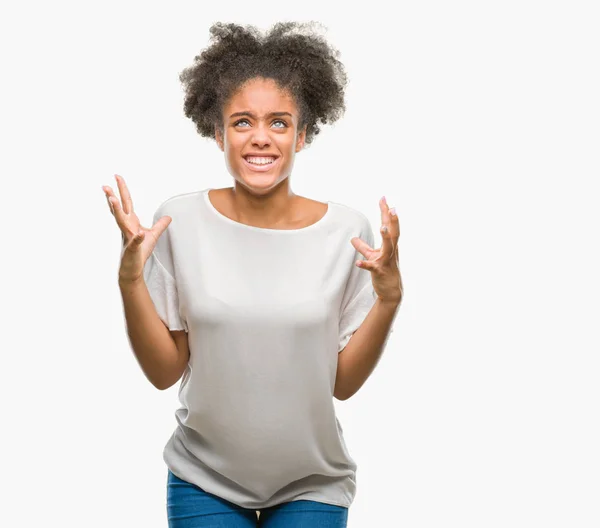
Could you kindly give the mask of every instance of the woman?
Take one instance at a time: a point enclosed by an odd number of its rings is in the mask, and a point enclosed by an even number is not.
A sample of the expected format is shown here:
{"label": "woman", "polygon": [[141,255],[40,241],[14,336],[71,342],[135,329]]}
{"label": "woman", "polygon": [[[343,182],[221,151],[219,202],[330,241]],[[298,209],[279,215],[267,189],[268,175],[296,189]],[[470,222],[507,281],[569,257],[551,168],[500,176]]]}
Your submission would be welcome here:
{"label": "woman", "polygon": [[[131,346],[146,376],[161,391],[181,380],[176,429],[162,453],[168,467],[167,508],[170,527],[292,527],[301,526],[344,527],[356,490],[356,464],[347,451],[332,399],[346,400],[368,379],[384,348],[403,293],[398,261],[399,223],[394,211],[380,200],[383,247],[373,250],[374,235],[366,215],[336,202],[324,203],[293,194],[289,183],[295,155],[319,133],[318,123],[334,122],[343,112],[346,76],[336,54],[320,36],[302,33],[303,24],[279,23],[264,37],[252,27],[216,23],[210,30],[214,41],[180,77],[186,88],[185,114],[193,120],[201,136],[213,138],[224,153],[227,168],[234,179],[234,187],[198,191],[172,197],[158,206],[151,229],[140,226],[124,179],[116,177],[121,203],[109,186],[103,188],[124,239],[119,280]],[[367,259],[357,261],[357,251]]]}

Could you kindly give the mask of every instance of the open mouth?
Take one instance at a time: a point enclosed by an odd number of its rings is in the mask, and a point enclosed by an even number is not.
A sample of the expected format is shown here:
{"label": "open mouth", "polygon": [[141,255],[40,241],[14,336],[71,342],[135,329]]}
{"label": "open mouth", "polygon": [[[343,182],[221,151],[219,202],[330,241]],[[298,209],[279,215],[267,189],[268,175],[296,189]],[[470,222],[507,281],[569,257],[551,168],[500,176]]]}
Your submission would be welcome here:
{"label": "open mouth", "polygon": [[263,157],[253,156],[247,156],[243,158],[245,163],[251,170],[256,171],[262,172],[267,171],[274,167],[279,161],[279,157],[267,156]]}

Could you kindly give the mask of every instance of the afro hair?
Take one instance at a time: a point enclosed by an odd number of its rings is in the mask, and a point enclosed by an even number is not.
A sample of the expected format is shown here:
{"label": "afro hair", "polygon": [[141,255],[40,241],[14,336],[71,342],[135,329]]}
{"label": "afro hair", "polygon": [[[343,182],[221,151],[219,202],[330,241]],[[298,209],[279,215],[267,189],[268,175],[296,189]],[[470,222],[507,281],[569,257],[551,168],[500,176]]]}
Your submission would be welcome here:
{"label": "afro hair", "polygon": [[194,58],[194,64],[180,72],[179,78],[184,88],[184,114],[194,122],[199,135],[216,140],[215,127],[222,133],[224,128],[222,112],[229,99],[248,81],[258,77],[274,80],[281,89],[288,90],[300,110],[298,130],[306,126],[305,146],[309,144],[320,131],[320,124],[334,123],[345,113],[344,91],[347,84],[347,76],[342,63],[338,60],[340,53],[329,45],[322,36],[313,31],[315,22],[276,22],[264,36],[255,26],[219,22],[210,26],[211,44]]}

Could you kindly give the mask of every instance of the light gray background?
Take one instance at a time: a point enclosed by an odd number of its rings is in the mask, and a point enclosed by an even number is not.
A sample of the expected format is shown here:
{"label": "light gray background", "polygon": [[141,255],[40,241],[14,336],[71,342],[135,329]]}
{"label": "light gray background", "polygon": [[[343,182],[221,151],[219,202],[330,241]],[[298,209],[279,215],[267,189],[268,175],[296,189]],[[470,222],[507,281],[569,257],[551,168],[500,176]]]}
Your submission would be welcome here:
{"label": "light gray background", "polygon": [[340,50],[350,78],[346,115],[297,157],[291,183],[296,194],[350,205],[368,215],[380,242],[378,199],[384,194],[397,209],[401,226],[400,263],[406,294],[384,356],[367,384],[350,401],[335,402],[350,452],[358,463],[358,493],[349,515],[349,528],[384,526],[410,528],[599,527],[599,285],[598,226],[599,127],[598,16],[593,2],[502,1],[325,3],[327,2],[30,2],[1,8],[1,65],[2,287],[2,526],[166,527],[166,471],[161,452],[174,428],[178,386],[160,393],[146,380],[128,345],[117,282],[120,236],[101,189],[120,173],[129,185],[137,213],[147,225],[160,202],[176,194],[233,184],[217,145],[199,137],[183,112],[178,74],[208,42],[208,29],[214,21],[252,23],[265,30],[278,20],[318,20],[325,26],[324,35]]}

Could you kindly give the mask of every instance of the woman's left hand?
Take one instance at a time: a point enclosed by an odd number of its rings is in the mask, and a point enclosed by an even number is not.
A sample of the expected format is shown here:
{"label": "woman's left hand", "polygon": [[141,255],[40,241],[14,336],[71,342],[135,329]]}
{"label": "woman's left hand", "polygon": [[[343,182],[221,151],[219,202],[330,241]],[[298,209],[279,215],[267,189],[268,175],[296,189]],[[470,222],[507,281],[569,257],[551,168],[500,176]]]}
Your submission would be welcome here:
{"label": "woman's left hand", "polygon": [[382,237],[382,246],[378,249],[371,248],[365,241],[358,237],[351,238],[351,242],[355,249],[364,256],[367,260],[357,260],[356,265],[371,272],[371,276],[374,289],[379,299],[385,302],[401,304],[403,296],[403,287],[399,267],[398,243],[400,232],[399,221],[394,208],[390,209],[383,196],[379,203],[382,221],[380,232]]}

